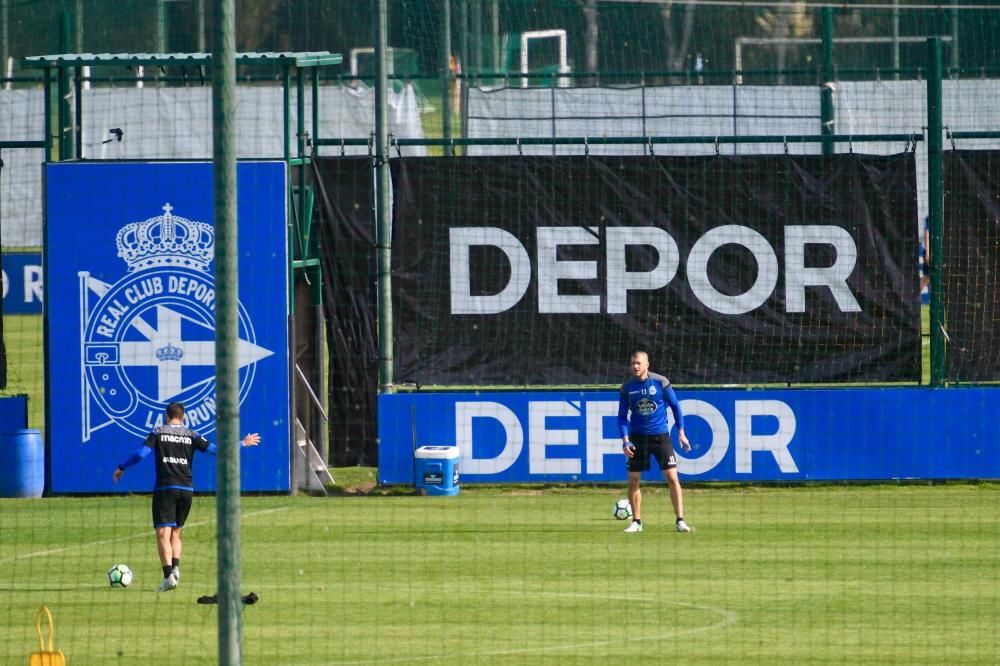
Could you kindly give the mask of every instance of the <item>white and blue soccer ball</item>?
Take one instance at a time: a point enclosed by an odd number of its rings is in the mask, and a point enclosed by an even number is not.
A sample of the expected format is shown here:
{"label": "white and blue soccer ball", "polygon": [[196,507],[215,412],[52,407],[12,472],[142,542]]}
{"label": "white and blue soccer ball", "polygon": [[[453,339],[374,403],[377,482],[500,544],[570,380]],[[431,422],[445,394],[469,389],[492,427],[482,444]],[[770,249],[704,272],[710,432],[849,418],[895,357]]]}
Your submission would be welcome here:
{"label": "white and blue soccer ball", "polygon": [[615,504],[613,510],[613,516],[619,520],[625,520],[630,519],[633,515],[633,511],[629,499],[620,499]]}
{"label": "white and blue soccer ball", "polygon": [[108,577],[111,587],[126,587],[130,585],[133,579],[133,572],[126,564],[115,564],[108,571]]}

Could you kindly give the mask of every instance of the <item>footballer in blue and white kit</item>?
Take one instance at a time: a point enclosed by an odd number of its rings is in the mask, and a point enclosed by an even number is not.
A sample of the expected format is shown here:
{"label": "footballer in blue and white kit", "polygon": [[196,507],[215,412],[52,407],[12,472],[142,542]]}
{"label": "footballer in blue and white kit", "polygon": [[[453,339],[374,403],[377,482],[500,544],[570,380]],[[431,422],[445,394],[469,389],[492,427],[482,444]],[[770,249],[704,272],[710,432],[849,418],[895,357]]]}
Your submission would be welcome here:
{"label": "footballer in blue and white kit", "polygon": [[677,462],[670,436],[665,408],[670,407],[678,428],[678,440],[684,450],[692,449],[684,431],[684,416],[678,399],[669,381],[665,376],[649,371],[648,353],[638,350],[631,357],[631,377],[625,380],[620,388],[618,422],[629,474],[629,498],[633,511],[633,523],[624,531],[632,533],[642,531],[640,478],[641,473],[650,469],[650,457],[656,458],[667,482],[676,517],[676,527],[679,532],[691,532],[683,516],[683,496],[677,472]]}

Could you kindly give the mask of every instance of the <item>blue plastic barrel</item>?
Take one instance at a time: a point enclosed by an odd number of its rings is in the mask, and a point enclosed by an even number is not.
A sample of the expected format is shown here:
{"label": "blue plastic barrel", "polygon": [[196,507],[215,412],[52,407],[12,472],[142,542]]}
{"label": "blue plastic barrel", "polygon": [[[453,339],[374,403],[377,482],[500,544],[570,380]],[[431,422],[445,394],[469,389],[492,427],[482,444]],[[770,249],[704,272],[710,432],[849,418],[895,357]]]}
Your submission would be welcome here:
{"label": "blue plastic barrel", "polygon": [[0,497],[15,498],[42,498],[44,487],[44,465],[45,457],[44,446],[40,431],[36,429],[19,429],[0,432]]}

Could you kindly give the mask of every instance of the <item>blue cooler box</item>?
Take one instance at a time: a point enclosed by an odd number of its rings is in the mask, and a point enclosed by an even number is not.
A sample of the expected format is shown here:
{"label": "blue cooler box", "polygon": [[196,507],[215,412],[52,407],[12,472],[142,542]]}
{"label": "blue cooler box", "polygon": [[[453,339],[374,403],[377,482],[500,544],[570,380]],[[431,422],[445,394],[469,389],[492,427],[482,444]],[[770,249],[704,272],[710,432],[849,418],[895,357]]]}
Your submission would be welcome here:
{"label": "blue cooler box", "polygon": [[429,495],[457,495],[459,491],[459,476],[458,467],[459,451],[457,446],[423,446],[416,449],[414,455],[415,487],[419,490],[423,490]]}

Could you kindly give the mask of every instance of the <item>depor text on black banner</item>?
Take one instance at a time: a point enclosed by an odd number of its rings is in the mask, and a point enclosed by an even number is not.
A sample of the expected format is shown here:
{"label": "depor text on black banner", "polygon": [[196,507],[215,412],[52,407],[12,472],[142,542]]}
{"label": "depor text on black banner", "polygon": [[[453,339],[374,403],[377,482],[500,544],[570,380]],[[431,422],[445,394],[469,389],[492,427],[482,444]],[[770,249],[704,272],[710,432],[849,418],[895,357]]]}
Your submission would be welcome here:
{"label": "depor text on black banner", "polygon": [[412,158],[394,160],[393,281],[395,382],[443,385],[534,385],[612,383],[621,379],[631,349],[648,349],[654,366],[677,383],[920,381],[919,303],[916,268],[916,193],[913,154],[889,156],[585,157]]}

